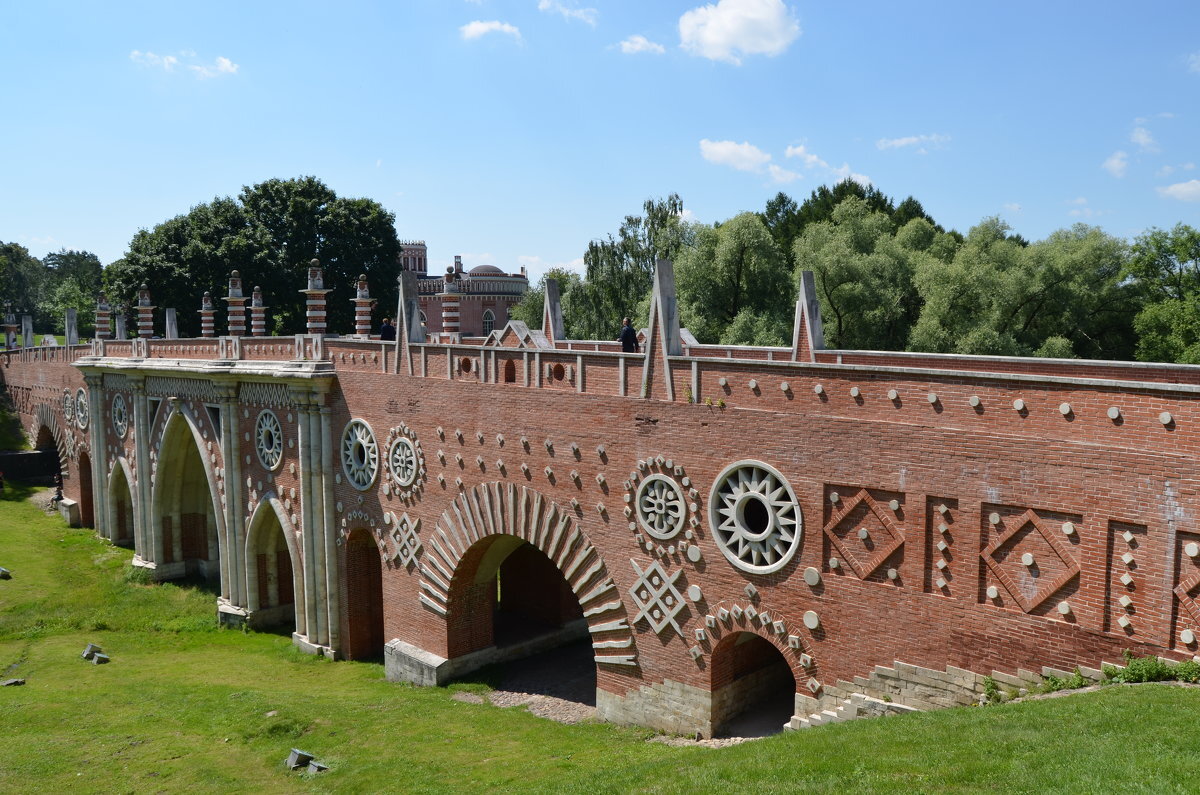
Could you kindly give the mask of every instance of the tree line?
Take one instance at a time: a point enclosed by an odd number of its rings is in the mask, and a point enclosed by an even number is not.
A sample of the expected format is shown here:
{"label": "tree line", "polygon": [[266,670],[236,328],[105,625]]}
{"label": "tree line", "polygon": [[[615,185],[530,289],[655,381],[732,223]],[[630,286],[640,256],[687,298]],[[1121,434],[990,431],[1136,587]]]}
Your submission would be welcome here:
{"label": "tree line", "polygon": [[[827,348],[1120,359],[1200,363],[1200,231],[1186,225],[1149,230],[1130,242],[1081,223],[1031,243],[998,218],[985,218],[965,235],[941,227],[911,195],[897,203],[875,187],[848,181],[818,188],[802,203],[780,192],[759,212],[744,212],[712,225],[686,221],[679,195],[649,199],[610,234],[587,244],[583,273],[553,268],[513,309],[512,316],[540,328],[545,279],[558,279],[568,337],[603,340],[615,337],[623,316],[647,323],[655,259],[674,260],[681,322],[703,343],[789,345],[800,271],[814,271]],[[135,234],[124,256],[103,268],[94,253],[63,250],[39,260],[18,244],[0,242],[0,294],[14,311],[33,314],[36,328],[62,333],[65,309],[77,308],[82,336],[91,336],[96,295],[103,289],[116,310],[130,315],[138,285],[148,283],[156,306],[175,307],[181,335],[198,336],[200,294],[225,295],[230,270],[240,270],[246,295],[261,284],[272,333],[290,333],[303,326],[305,273],[310,259],[319,258],[324,266],[330,329],[352,327],[354,282],[361,272],[369,279],[377,319],[395,311],[399,250],[394,216],[374,200],[341,197],[313,176],[248,185],[234,197],[219,197]]]}
{"label": "tree line", "polygon": [[[801,204],[781,192],[760,212],[745,212],[713,225],[684,221],[678,195],[646,201],[642,215],[627,217],[616,234],[590,244],[582,275],[555,269],[545,277],[559,279],[568,336],[606,339],[615,336],[621,317],[628,315],[646,326],[654,256],[674,259],[681,322],[703,343],[789,345],[800,271],[813,271],[827,348],[1200,363],[1200,231],[1181,223],[1170,230],[1150,229],[1131,243],[1081,223],[1030,243],[997,217],[985,218],[965,235],[941,227],[913,196],[896,203],[875,187],[844,181],[832,187],[822,186]],[[513,313],[532,325],[540,324],[543,278]]]}

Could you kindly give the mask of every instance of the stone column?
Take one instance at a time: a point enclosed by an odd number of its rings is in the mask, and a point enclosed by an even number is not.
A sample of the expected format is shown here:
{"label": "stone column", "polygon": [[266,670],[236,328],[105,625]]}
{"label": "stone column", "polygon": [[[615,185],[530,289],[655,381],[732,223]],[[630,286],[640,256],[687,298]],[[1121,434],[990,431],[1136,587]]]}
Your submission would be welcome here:
{"label": "stone column", "polygon": [[437,296],[441,300],[442,323],[442,332],[449,335],[449,341],[457,343],[460,339],[460,312],[459,303],[460,295],[459,276],[454,267],[449,267],[444,278],[444,291]]}
{"label": "stone column", "polygon": [[110,321],[112,312],[104,293],[100,293],[96,303],[95,312],[95,337],[98,339],[109,339],[112,337]]}
{"label": "stone column", "polygon": [[141,522],[135,522],[135,563],[154,569],[161,558],[161,524],[153,517],[151,464],[149,452],[149,428],[150,422],[144,376],[130,374],[127,379],[134,397],[132,410],[134,423],[136,461],[136,502],[135,511]]}
{"label": "stone column", "polygon": [[150,339],[153,335],[153,312],[155,308],[152,303],[149,289],[145,283],[139,288],[137,305],[138,321],[138,336],[143,339]]}
{"label": "stone column", "polygon": [[308,450],[309,458],[311,514],[309,531],[312,538],[315,616],[315,626],[310,622],[310,641],[319,646],[329,646],[329,616],[326,612],[328,596],[326,579],[325,528],[325,475],[322,469],[323,461],[320,408],[320,401],[317,396],[310,393],[308,406],[305,415],[309,445]]}
{"label": "stone column", "polygon": [[323,523],[324,533],[325,613],[328,619],[327,630],[327,646],[336,651],[340,646],[340,598],[336,546],[338,529],[334,508],[334,459],[335,443],[332,437],[331,417],[333,409],[323,404],[319,410],[321,447],[321,469],[323,485],[324,519]]}
{"label": "stone column", "polygon": [[327,331],[326,295],[331,291],[323,287],[323,272],[320,266],[319,260],[314,258],[310,262],[310,266],[308,270],[308,288],[299,292],[306,294],[306,330],[308,334],[325,335]]}
{"label": "stone column", "polygon": [[371,311],[376,301],[369,296],[368,284],[364,273],[358,276],[356,296],[353,300],[355,309],[355,335],[362,338],[369,338],[371,327]]}
{"label": "stone column", "polygon": [[201,336],[207,338],[211,338],[215,337],[215,326],[214,319],[216,311],[213,304],[211,293],[207,291],[203,294],[201,309],[197,311],[201,316]]}
{"label": "stone column", "polygon": [[301,526],[304,592],[303,596],[304,628],[301,645],[310,647],[318,645],[316,571],[316,558],[314,522],[315,500],[313,487],[315,478],[319,478],[312,455],[313,441],[309,416],[312,411],[311,396],[305,388],[292,393],[297,413],[297,447],[300,466]]}
{"label": "stone column", "polygon": [[93,495],[93,512],[96,531],[100,537],[115,541],[113,530],[109,524],[109,488],[105,439],[105,418],[102,413],[103,399],[103,375],[89,373],[84,375],[87,396],[89,421],[87,430],[92,471]]}
{"label": "stone column", "polygon": [[253,290],[251,302],[251,334],[256,337],[261,337],[266,335],[265,319],[265,307],[263,304],[261,287],[257,286]]}
{"label": "stone column", "polygon": [[242,484],[237,394],[237,383],[233,381],[224,381],[217,384],[221,429],[221,447],[224,472],[223,484],[225,489],[223,510],[225,529],[224,553],[221,557],[222,596],[228,604],[240,609],[227,611],[232,615],[244,616],[246,575],[244,561],[244,505]]}
{"label": "stone column", "polygon": [[67,346],[73,346],[78,344],[77,317],[77,310],[74,308],[67,308],[65,315],[65,341]]}
{"label": "stone column", "polygon": [[228,302],[227,317],[228,336],[244,336],[246,332],[246,318],[245,309],[246,299],[243,295],[240,275],[239,271],[233,270],[230,275],[228,286],[229,294],[222,299]]}
{"label": "stone column", "polygon": [[21,315],[22,339],[22,346],[26,348],[30,348],[34,347],[36,343],[34,338],[33,319],[31,315]]}

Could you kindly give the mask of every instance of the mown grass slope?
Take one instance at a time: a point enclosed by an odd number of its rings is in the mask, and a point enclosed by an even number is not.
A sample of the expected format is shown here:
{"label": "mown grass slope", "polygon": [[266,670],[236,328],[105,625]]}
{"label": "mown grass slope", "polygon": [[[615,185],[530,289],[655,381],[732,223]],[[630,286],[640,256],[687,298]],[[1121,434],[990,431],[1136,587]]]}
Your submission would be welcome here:
{"label": "mown grass slope", "polygon": [[[381,665],[327,661],[299,654],[285,637],[216,629],[214,596],[203,589],[141,583],[127,565],[131,555],[43,513],[29,500],[30,489],[10,485],[0,502],[0,565],[12,570],[14,579],[0,582],[0,678],[24,677],[27,685],[0,689],[0,791],[98,792],[485,791],[623,792],[788,791],[1195,791],[1200,777],[1200,741],[1193,738],[1200,690],[1159,685],[1109,688],[1096,693],[1017,704],[855,722],[794,733],[719,750],[648,743],[649,732],[600,724],[563,726],[522,711],[454,701],[452,689],[483,689],[481,683],[429,690],[385,682]],[[316,775],[290,773],[281,765],[290,748],[299,746],[331,767]],[[93,666],[79,657],[87,642],[99,643],[113,659],[109,665]]]}

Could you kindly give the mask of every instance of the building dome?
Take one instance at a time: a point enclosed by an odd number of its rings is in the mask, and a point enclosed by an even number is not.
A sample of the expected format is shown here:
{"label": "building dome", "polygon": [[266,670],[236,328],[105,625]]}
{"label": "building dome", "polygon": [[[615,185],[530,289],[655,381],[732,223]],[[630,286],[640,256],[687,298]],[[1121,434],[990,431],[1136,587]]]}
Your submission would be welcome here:
{"label": "building dome", "polygon": [[488,275],[505,275],[501,269],[492,265],[479,265],[469,270],[467,274],[473,276]]}

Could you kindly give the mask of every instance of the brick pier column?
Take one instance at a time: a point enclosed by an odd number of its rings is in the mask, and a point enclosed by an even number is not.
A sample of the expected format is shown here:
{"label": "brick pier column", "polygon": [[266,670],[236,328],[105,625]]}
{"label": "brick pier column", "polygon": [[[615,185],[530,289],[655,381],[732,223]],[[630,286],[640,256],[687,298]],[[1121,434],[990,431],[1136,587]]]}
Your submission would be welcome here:
{"label": "brick pier column", "polygon": [[215,337],[215,325],[214,318],[216,311],[213,305],[212,297],[210,292],[206,291],[202,297],[202,304],[201,309],[197,311],[201,316],[201,336],[207,338]]}
{"label": "brick pier column", "polygon": [[228,295],[223,298],[228,303],[227,316],[228,335],[240,337],[246,334],[246,316],[245,309],[246,299],[243,295],[240,273],[235,270],[231,272],[228,284]]}
{"label": "brick pier column", "polygon": [[263,304],[261,286],[256,286],[252,292],[251,305],[251,330],[252,336],[259,337],[266,335],[265,316],[265,311],[266,307]]}
{"label": "brick pier column", "polygon": [[5,340],[6,349],[11,350],[17,347],[18,330],[19,326],[16,315],[12,312],[10,303],[6,301],[4,318]]}
{"label": "brick pier column", "polygon": [[357,281],[357,289],[356,296],[353,300],[355,309],[355,335],[364,338],[369,337],[371,324],[371,311],[376,301],[370,298],[367,281],[365,274],[360,274]]}
{"label": "brick pier column", "polygon": [[[460,295],[459,270],[455,267],[449,267],[444,277],[444,291],[438,295],[441,304],[442,322],[442,332],[449,335],[450,342],[459,342],[461,326],[460,319]],[[456,265],[460,266],[460,259],[456,256]]]}
{"label": "brick pier column", "polygon": [[143,339],[150,339],[153,335],[153,312],[155,308],[152,303],[149,289],[146,284],[142,284],[139,290],[137,310],[138,318],[138,336]]}
{"label": "brick pier column", "polygon": [[100,293],[97,300],[95,308],[95,337],[98,339],[109,339],[112,337],[111,328],[111,321],[112,311],[104,293]]}
{"label": "brick pier column", "polygon": [[326,297],[330,290],[323,287],[323,273],[319,260],[314,258],[310,262],[308,273],[308,288],[300,291],[306,295],[306,330],[308,334],[323,335],[327,334],[327,324]]}

